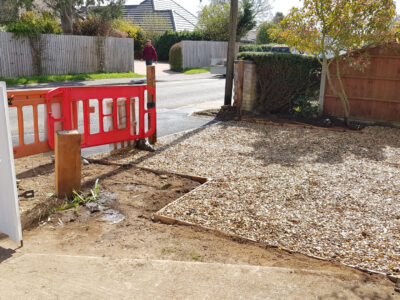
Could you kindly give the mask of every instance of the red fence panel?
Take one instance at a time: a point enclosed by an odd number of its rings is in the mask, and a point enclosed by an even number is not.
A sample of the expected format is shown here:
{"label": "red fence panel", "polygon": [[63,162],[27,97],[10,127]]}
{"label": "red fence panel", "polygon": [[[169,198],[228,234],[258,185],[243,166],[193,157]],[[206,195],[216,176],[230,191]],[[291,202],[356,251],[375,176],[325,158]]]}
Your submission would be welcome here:
{"label": "red fence panel", "polygon": [[[123,86],[101,87],[78,87],[58,88],[47,93],[46,98],[48,118],[48,136],[49,146],[54,150],[54,134],[55,130],[69,130],[78,129],[78,114],[79,112],[78,103],[82,102],[83,119],[82,148],[84,148],[140,139],[149,137],[156,131],[156,109],[154,103],[145,108],[146,101],[145,100],[146,92],[152,94],[155,100],[155,89],[143,85],[141,86]],[[125,101],[126,121],[126,126],[121,128],[119,123],[118,104],[120,100]],[[95,106],[92,107],[93,101],[98,104],[98,112],[97,116],[98,124],[98,133],[91,133],[90,114],[95,114]],[[62,104],[60,116],[55,115],[52,109],[52,103],[61,97],[62,99]],[[136,122],[135,117],[131,112],[131,108],[138,100],[138,131],[130,125]],[[105,103],[111,101],[112,105],[110,114],[104,111]],[[145,116],[148,113],[151,117],[151,121],[146,131]],[[106,129],[105,118],[112,119],[112,124]]]}

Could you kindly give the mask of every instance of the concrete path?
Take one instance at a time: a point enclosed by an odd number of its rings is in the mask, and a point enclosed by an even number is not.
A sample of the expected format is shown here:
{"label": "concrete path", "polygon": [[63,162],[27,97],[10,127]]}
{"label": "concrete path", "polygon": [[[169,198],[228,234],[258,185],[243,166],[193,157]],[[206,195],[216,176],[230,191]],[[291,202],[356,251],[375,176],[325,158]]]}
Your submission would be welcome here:
{"label": "concrete path", "polygon": [[[156,68],[156,76],[161,76],[171,74],[181,74],[179,73],[170,71],[170,67],[169,63],[163,62],[158,62],[157,64],[153,64]],[[145,75],[146,73],[146,66],[145,61],[139,60],[135,60],[134,65],[134,71],[135,73]]]}
{"label": "concrete path", "polygon": [[162,260],[118,259],[90,256],[82,256],[38,254],[23,255],[0,264],[0,299],[189,299],[395,299],[396,296],[389,287],[380,287],[370,284],[341,280],[340,275],[331,272],[301,271],[283,268],[207,263],[186,262]]}

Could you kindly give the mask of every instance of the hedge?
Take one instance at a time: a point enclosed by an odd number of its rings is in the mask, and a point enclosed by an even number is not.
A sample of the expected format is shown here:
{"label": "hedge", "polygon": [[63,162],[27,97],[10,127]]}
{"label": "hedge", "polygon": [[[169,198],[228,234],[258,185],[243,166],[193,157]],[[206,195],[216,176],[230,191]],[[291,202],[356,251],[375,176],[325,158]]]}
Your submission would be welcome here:
{"label": "hedge", "polygon": [[157,37],[153,42],[153,44],[157,52],[158,59],[162,61],[169,61],[169,54],[170,50],[173,45],[182,41],[183,40],[204,40],[203,35],[200,31],[195,31],[191,32],[187,31],[178,32],[169,30],[162,34]]}
{"label": "hedge", "polygon": [[238,60],[249,60],[254,61],[256,65],[257,85],[257,99],[255,105],[257,112],[264,113],[288,113],[292,112],[296,101],[301,98],[309,99],[311,97],[316,97],[319,91],[320,81],[321,66],[317,59],[313,57],[292,54],[276,53],[243,52],[238,54]]}
{"label": "hedge", "polygon": [[272,43],[272,44],[254,45],[241,45],[239,48],[239,52],[271,52],[272,48],[277,44]]}
{"label": "hedge", "polygon": [[180,42],[171,47],[169,54],[169,62],[171,71],[181,72],[183,71],[182,64],[182,59],[183,61],[182,54],[182,43]]}

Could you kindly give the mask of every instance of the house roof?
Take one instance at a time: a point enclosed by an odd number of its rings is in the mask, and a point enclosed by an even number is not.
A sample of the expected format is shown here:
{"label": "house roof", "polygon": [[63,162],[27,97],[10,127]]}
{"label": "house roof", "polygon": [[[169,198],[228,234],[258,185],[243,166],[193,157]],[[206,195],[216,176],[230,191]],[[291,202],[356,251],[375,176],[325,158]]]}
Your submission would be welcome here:
{"label": "house roof", "polygon": [[180,31],[186,30],[193,31],[195,28],[197,21],[196,17],[184,8],[172,0],[146,0],[137,5],[127,5],[123,7],[123,14],[124,18],[134,22],[142,27],[146,30],[152,30],[162,32],[169,29]]}

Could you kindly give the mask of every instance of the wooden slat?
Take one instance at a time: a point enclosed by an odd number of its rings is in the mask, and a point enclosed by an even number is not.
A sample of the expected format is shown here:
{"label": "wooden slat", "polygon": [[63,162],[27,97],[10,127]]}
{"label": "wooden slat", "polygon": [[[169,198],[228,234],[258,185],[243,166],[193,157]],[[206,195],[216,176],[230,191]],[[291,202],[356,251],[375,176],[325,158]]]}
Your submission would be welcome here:
{"label": "wooden slat", "polygon": [[244,62],[243,60],[239,60],[237,64],[237,92],[236,90],[237,96],[236,100],[237,102],[236,104],[237,108],[237,114],[240,115],[243,99],[243,93],[244,73]]}
{"label": "wooden slat", "polygon": [[[399,103],[400,105],[400,99],[388,99],[380,98],[362,97],[348,96],[349,100],[353,99],[357,100],[370,101],[382,102]],[[326,94],[325,97],[332,98],[336,98],[340,100],[337,96],[330,94]]]}
{"label": "wooden slat", "polygon": [[[345,74],[347,75],[341,75],[341,78],[347,78],[365,80],[372,80],[391,81],[400,81],[400,76],[398,77],[380,76],[370,76],[354,75],[348,74],[350,75]],[[332,78],[337,78],[337,75],[335,74],[331,74]]]}

